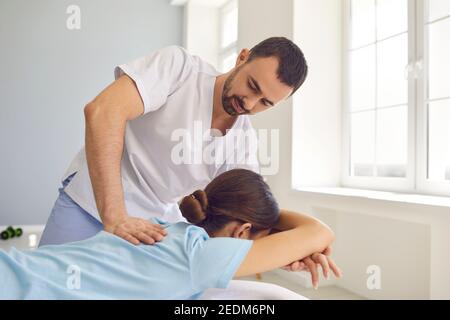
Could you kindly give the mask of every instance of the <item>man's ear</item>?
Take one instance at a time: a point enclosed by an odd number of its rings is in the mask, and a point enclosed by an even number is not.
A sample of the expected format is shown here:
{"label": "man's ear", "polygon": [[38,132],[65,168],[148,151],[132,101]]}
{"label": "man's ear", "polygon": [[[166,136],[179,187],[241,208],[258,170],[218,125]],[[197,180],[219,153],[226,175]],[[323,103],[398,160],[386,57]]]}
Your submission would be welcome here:
{"label": "man's ear", "polygon": [[245,48],[241,50],[236,60],[236,66],[238,66],[246,62],[250,53],[250,50],[246,48]]}
{"label": "man's ear", "polygon": [[234,238],[245,239],[250,239],[250,231],[252,226],[251,223],[243,223],[243,224],[236,226],[233,232],[233,236]]}

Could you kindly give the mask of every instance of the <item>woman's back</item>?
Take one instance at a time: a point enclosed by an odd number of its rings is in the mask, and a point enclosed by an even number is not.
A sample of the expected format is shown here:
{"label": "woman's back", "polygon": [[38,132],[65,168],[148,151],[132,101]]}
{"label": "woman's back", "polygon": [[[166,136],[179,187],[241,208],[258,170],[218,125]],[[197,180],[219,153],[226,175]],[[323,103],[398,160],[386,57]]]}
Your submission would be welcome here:
{"label": "woman's back", "polygon": [[118,237],[103,231],[89,239],[64,245],[46,246],[30,251],[18,251],[13,249],[8,253],[0,250],[0,299],[194,299],[207,288],[225,288],[250,250],[253,241],[233,238],[210,238],[204,229],[184,222],[169,224],[155,218],[153,222],[162,224],[169,233],[162,241],[152,245],[142,245],[136,246]]}

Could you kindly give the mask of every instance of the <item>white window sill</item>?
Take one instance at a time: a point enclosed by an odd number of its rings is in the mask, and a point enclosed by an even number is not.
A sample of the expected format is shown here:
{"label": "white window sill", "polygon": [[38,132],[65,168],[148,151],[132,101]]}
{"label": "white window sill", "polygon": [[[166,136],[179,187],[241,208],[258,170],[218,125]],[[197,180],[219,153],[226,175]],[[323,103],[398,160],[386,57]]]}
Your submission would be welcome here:
{"label": "white window sill", "polygon": [[339,187],[302,187],[294,189],[296,191],[316,194],[321,195],[325,195],[347,197],[354,198],[375,200],[396,202],[420,205],[450,208],[450,197],[426,195],[421,194],[403,193],[358,189]]}

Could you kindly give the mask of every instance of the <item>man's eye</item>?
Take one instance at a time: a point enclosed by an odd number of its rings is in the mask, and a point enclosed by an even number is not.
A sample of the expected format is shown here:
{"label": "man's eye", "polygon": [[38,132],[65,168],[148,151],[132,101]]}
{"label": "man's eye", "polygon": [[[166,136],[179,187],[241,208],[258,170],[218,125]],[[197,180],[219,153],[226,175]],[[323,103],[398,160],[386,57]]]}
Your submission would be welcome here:
{"label": "man's eye", "polygon": [[251,90],[256,91],[256,88],[249,82],[248,81],[248,85]]}

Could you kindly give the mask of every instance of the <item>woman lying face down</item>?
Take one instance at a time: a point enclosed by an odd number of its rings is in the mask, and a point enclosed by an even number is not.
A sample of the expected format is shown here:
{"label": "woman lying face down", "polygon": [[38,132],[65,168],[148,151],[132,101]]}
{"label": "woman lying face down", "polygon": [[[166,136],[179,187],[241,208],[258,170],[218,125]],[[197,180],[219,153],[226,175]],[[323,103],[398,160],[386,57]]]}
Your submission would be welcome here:
{"label": "woman lying face down", "polygon": [[260,175],[246,169],[234,169],[218,176],[205,188],[183,198],[180,204],[180,211],[189,222],[168,223],[160,218],[151,219],[167,230],[167,237],[153,245],[134,245],[110,233],[103,231],[88,239],[61,245],[50,245],[27,251],[11,250],[7,253],[0,250],[0,299],[196,299],[208,288],[225,288],[233,277],[255,274],[284,266],[326,249],[334,239],[333,232],[320,221],[305,215],[280,210],[268,186]]}

